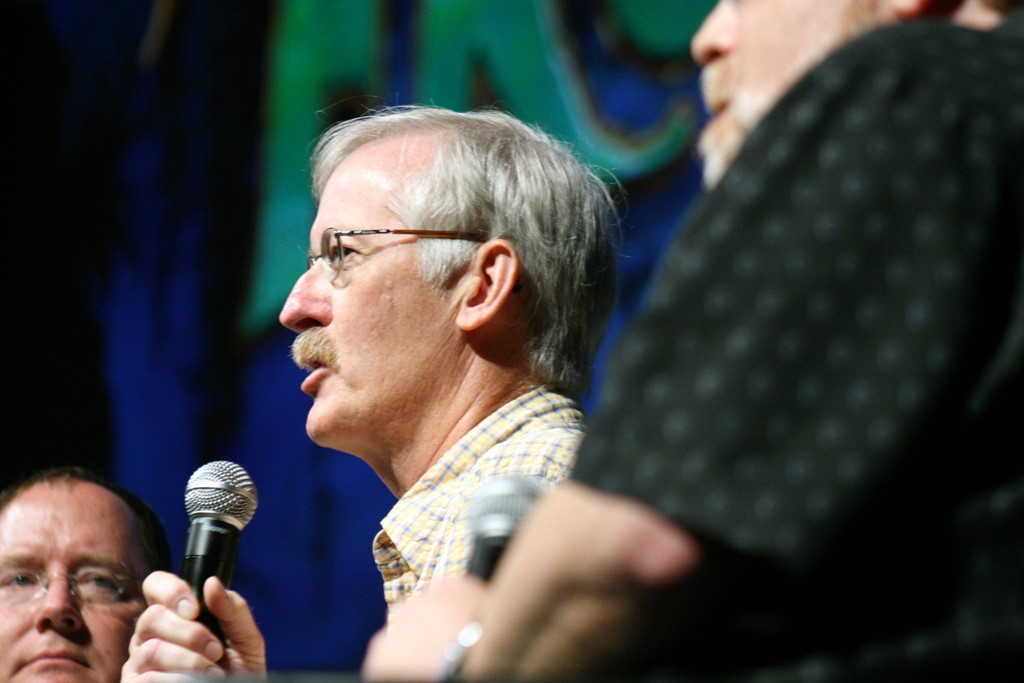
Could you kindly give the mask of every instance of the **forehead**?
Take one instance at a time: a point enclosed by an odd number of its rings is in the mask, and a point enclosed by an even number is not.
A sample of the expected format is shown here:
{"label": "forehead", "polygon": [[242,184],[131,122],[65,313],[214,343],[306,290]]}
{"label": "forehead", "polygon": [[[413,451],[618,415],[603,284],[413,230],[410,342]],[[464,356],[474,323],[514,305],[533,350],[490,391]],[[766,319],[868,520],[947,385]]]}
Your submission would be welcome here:
{"label": "forehead", "polygon": [[109,490],[90,482],[68,481],[38,483],[20,494],[0,513],[0,558],[18,557],[34,559],[44,563],[54,561],[72,564],[85,558],[102,557],[124,565],[132,571],[142,572],[145,567],[141,545],[135,527],[134,518],[128,505]]}
{"label": "forehead", "polygon": [[335,168],[324,185],[319,202],[317,215],[310,232],[311,245],[318,247],[323,231],[330,227],[345,229],[358,229],[400,227],[402,222],[392,209],[396,193],[419,174],[435,158],[438,141],[435,135],[419,134],[390,137],[365,144],[354,151]]}

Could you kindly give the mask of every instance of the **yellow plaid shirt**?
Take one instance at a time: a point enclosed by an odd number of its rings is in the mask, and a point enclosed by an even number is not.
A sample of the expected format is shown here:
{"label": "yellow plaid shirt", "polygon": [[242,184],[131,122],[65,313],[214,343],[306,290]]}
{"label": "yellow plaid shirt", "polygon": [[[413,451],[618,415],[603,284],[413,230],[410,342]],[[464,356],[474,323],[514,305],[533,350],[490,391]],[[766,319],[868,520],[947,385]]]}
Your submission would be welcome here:
{"label": "yellow plaid shirt", "polygon": [[389,608],[420,591],[434,578],[466,573],[471,549],[469,528],[463,514],[470,499],[482,483],[498,476],[516,475],[539,476],[556,483],[568,477],[583,435],[583,417],[575,401],[543,388],[532,390],[508,403],[479,423],[442,456],[396,504],[382,522],[373,544],[374,557],[383,579],[385,597]]}

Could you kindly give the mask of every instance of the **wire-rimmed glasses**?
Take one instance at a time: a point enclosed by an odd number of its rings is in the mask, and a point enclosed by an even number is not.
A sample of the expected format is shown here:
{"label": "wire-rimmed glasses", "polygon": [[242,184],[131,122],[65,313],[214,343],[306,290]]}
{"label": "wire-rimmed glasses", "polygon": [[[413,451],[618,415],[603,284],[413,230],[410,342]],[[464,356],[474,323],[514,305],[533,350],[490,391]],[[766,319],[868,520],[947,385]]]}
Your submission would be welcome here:
{"label": "wire-rimmed glasses", "polygon": [[0,606],[6,607],[22,605],[32,601],[47,593],[53,580],[59,578],[67,580],[69,592],[84,603],[106,605],[124,602],[131,597],[129,588],[138,580],[103,567],[90,567],[80,569],[70,574],[50,574],[40,570],[21,567],[8,567],[0,569]]}
{"label": "wire-rimmed glasses", "polygon": [[374,229],[342,230],[335,228],[328,228],[322,233],[320,254],[308,256],[306,260],[307,270],[313,267],[317,261],[322,261],[332,274],[332,279],[337,277],[345,268],[346,258],[354,251],[349,247],[345,246],[340,239],[344,237],[386,234],[407,235],[415,236],[420,238],[466,240],[478,242],[484,242],[487,238],[477,233],[458,231],[402,229]]}

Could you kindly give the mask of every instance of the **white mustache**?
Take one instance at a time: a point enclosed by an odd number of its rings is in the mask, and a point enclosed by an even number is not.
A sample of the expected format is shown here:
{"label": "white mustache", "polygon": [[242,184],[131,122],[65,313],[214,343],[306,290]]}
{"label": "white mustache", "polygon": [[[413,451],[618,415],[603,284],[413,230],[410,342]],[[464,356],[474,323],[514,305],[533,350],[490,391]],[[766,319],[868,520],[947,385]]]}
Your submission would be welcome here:
{"label": "white mustache", "polygon": [[731,72],[732,66],[724,60],[719,60],[702,68],[701,77],[701,91],[707,107],[713,114],[728,105],[733,95],[734,84]]}
{"label": "white mustache", "polygon": [[291,346],[291,358],[298,367],[308,371],[312,371],[320,367],[326,367],[334,370],[337,366],[337,353],[322,327],[313,327],[302,332],[296,337]]}

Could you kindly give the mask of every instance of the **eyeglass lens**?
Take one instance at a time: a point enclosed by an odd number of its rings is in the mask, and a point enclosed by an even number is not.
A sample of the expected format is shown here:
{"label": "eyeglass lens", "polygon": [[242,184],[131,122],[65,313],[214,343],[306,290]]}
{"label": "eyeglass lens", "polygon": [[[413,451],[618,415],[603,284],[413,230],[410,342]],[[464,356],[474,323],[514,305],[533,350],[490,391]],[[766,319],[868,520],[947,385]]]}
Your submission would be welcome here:
{"label": "eyeglass lens", "polygon": [[122,601],[126,593],[130,579],[103,568],[93,568],[81,570],[69,575],[49,575],[42,572],[17,567],[0,570],[0,605],[10,606],[26,603],[48,592],[53,579],[63,578],[67,580],[70,593],[87,603],[110,604]]}

